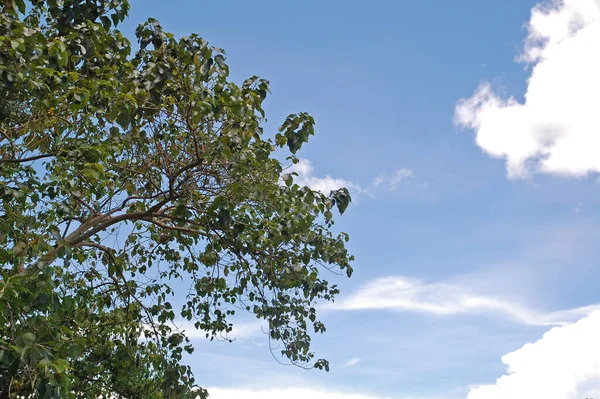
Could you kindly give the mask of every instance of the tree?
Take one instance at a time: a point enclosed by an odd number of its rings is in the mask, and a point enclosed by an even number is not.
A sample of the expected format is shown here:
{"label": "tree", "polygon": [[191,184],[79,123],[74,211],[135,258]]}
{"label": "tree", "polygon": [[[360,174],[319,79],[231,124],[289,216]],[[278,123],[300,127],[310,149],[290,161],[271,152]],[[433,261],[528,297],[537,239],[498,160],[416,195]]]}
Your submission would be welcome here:
{"label": "tree", "polygon": [[[310,334],[325,332],[325,326],[316,318],[315,301],[332,300],[339,290],[321,277],[324,270],[352,272],[350,256],[345,247],[348,235],[332,233],[334,207],[342,214],[351,200],[346,188],[325,195],[294,183],[294,174],[286,174],[284,164],[274,156],[289,150],[288,162],[297,163],[296,153],[314,132],[314,119],[305,113],[290,115],[273,138],[264,138],[261,126],[265,116],[261,104],[269,92],[268,81],[253,76],[239,86],[229,81],[224,51],[210,46],[198,35],[176,38],[151,19],[137,28],[138,51],[115,27],[129,14],[127,0],[0,0],[0,40],[0,397],[80,398],[97,397],[146,398],[179,398],[205,396],[181,356],[194,350],[187,337],[173,326],[179,320],[189,320],[210,339],[231,331],[230,316],[242,309],[268,322],[270,339],[280,344],[281,356],[302,367],[328,368],[327,360],[317,359],[310,350]],[[176,280],[189,282],[189,292],[173,289]],[[181,308],[173,308],[173,295],[184,299]]]}

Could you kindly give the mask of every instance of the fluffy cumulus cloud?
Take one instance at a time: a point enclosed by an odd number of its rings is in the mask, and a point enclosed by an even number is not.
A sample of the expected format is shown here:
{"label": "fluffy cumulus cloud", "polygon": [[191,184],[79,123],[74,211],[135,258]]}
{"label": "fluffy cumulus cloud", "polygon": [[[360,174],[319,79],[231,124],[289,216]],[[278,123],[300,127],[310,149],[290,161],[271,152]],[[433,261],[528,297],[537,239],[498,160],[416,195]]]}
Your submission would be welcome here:
{"label": "fluffy cumulus cloud", "polygon": [[293,179],[295,183],[301,186],[307,186],[314,190],[319,191],[325,194],[329,194],[331,190],[336,190],[343,187],[347,188],[353,195],[363,191],[361,187],[353,182],[338,178],[334,178],[328,175],[324,177],[318,177],[314,175],[314,168],[309,160],[300,158],[298,163],[291,166],[285,173],[291,173],[295,172],[298,176]]}
{"label": "fluffy cumulus cloud", "polygon": [[553,328],[538,341],[527,345],[502,357],[502,362],[507,365],[507,373],[498,379],[495,384],[474,387],[469,393],[466,399],[525,399],[536,398],[559,399],[580,399],[600,397],[600,318],[600,312],[594,312],[589,316],[569,326]]}
{"label": "fluffy cumulus cloud", "polygon": [[532,10],[524,52],[517,58],[530,66],[531,74],[523,103],[512,98],[502,98],[487,84],[483,84],[472,97],[460,101],[456,107],[455,120],[459,125],[476,130],[476,143],[486,152],[492,156],[506,159],[508,177],[516,178],[523,177],[533,172],[578,176],[600,172],[600,35],[600,0],[552,0],[538,5]]}
{"label": "fluffy cumulus cloud", "polygon": [[332,304],[325,305],[330,309],[337,310],[391,310],[439,315],[482,314],[494,313],[508,316],[519,322],[530,325],[566,325],[596,310],[600,309],[600,305],[593,305],[584,307],[552,312],[540,312],[502,298],[476,294],[470,291],[469,287],[444,283],[427,283],[398,276],[375,279],[351,295]]}

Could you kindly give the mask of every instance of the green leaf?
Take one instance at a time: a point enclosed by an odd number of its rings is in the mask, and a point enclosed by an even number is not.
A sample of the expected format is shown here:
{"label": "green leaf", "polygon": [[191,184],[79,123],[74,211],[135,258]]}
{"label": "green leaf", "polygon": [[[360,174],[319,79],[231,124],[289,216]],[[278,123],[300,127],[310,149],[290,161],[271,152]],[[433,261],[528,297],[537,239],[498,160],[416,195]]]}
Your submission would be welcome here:
{"label": "green leaf", "polygon": [[66,360],[62,359],[58,359],[53,362],[52,363],[52,368],[58,373],[63,373],[67,371],[69,367],[69,363]]}
{"label": "green leaf", "polygon": [[60,229],[56,226],[54,225],[50,225],[52,226],[49,226],[48,230],[53,237],[58,240],[60,240],[62,236],[61,235]]}
{"label": "green leaf", "polygon": [[334,200],[341,215],[342,214],[344,213],[351,201],[351,198],[349,193],[347,189],[346,188],[342,188],[332,192],[331,196]]}
{"label": "green leaf", "polygon": [[21,14],[25,14],[26,10],[26,5],[24,0],[15,0],[16,5],[18,9]]}
{"label": "green leaf", "polygon": [[75,359],[79,357],[79,356],[82,352],[82,348],[78,345],[76,344],[69,346],[69,356],[71,359]]}
{"label": "green leaf", "polygon": [[19,40],[11,40],[10,45],[11,43],[11,48],[16,51],[16,50],[20,50],[23,51],[24,49],[23,42]]}
{"label": "green leaf", "polygon": [[31,347],[31,345],[27,344],[21,348],[20,355],[20,361],[23,362],[28,352]]}
{"label": "green leaf", "polygon": [[35,343],[36,338],[35,334],[31,332],[27,332],[22,335],[22,339],[25,344],[27,345],[31,345]]}

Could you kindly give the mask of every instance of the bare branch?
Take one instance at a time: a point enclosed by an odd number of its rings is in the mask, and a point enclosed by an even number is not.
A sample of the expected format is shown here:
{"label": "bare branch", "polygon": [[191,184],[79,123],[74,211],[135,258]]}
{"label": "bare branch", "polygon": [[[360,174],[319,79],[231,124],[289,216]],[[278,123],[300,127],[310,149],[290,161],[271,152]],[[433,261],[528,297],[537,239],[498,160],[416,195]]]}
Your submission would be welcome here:
{"label": "bare branch", "polygon": [[0,159],[0,164],[5,163],[23,163],[37,160],[52,157],[56,155],[52,154],[40,154],[42,155],[33,156],[25,158],[17,158],[19,159],[11,158],[4,158]]}

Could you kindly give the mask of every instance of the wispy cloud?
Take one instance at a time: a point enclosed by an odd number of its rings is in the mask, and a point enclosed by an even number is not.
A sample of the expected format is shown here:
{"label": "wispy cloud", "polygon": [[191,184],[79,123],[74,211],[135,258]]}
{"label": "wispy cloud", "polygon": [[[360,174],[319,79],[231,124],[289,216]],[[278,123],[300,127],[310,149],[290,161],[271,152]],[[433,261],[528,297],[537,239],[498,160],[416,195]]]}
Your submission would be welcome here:
{"label": "wispy cloud", "polygon": [[600,308],[600,304],[565,310],[549,312],[540,312],[502,298],[471,293],[467,287],[452,284],[438,283],[429,284],[397,276],[376,279],[370,282],[353,294],[325,307],[330,309],[345,310],[363,310],[370,309],[425,313],[446,316],[452,315],[493,313],[506,315],[524,324],[541,326],[566,325]]}
{"label": "wispy cloud", "polygon": [[479,386],[470,390],[467,399],[541,398],[569,399],[574,398],[591,398],[600,396],[600,342],[600,311],[594,313],[572,325],[552,328],[538,342],[526,344],[521,348],[502,357],[502,362],[507,365],[507,373],[499,378],[495,384]]}
{"label": "wispy cloud", "polygon": [[512,178],[522,177],[534,172],[581,176],[591,172],[600,172],[600,158],[597,151],[600,146],[600,114],[597,109],[600,102],[600,3],[596,0],[553,0],[544,2],[533,8],[528,26],[529,32],[524,51],[518,59],[532,67],[524,102],[520,102],[514,98],[502,99],[487,83],[482,85],[472,97],[460,101],[456,107],[455,120],[456,124],[476,130],[476,144],[492,156],[506,159],[507,175]]}
{"label": "wispy cloud", "polygon": [[307,186],[328,195],[332,191],[343,187],[347,188],[354,197],[361,196],[374,197],[374,190],[383,189],[390,192],[394,192],[401,188],[405,191],[411,191],[416,188],[420,189],[427,188],[427,184],[419,180],[412,169],[406,168],[401,168],[397,169],[391,173],[383,173],[378,175],[370,184],[362,185],[353,181],[340,178],[335,178],[329,175],[322,177],[317,176],[310,160],[299,157],[298,163],[292,165],[284,171],[283,175],[294,173],[298,175],[293,177],[294,183],[303,186]]}
{"label": "wispy cloud", "polygon": [[361,359],[357,357],[353,357],[341,366],[342,369],[347,368],[353,367],[361,362]]}
{"label": "wispy cloud", "polygon": [[415,177],[413,170],[404,168],[400,168],[402,169],[398,169],[391,174],[381,174],[374,179],[373,184],[374,187],[385,187],[390,191],[394,191],[398,189],[399,185],[403,182],[411,178]]}
{"label": "wispy cloud", "polygon": [[414,170],[409,168],[399,168],[390,173],[383,173],[378,175],[372,182],[369,187],[369,191],[376,192],[384,190],[391,193],[396,192],[401,192],[404,194],[413,194],[417,192],[428,188],[428,184],[418,177]]}

